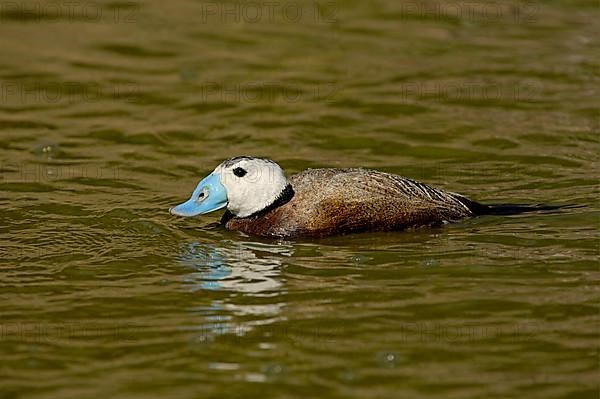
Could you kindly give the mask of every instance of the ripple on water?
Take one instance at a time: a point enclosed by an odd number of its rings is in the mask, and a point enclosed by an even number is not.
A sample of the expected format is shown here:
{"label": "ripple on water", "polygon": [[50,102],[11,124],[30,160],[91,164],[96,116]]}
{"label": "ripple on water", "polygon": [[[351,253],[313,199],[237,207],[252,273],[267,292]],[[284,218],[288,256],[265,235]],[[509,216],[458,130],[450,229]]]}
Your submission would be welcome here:
{"label": "ripple on water", "polygon": [[[37,10],[25,13],[3,9],[3,37],[20,39],[1,41],[3,83],[0,123],[0,296],[0,356],[5,362],[0,395],[56,397],[254,397],[269,392],[274,396],[339,397],[597,397],[598,221],[597,203],[598,117],[594,78],[599,54],[593,46],[598,18],[597,5],[547,3],[535,10],[536,22],[519,20],[533,10],[515,2],[494,24],[479,15],[456,21],[408,10],[399,2],[320,4],[302,0],[283,11],[276,4],[272,20],[264,7],[261,21],[234,21],[220,2],[112,3],[105,6],[100,21],[83,21],[76,6],[74,21],[63,18],[51,22]],[[222,229],[218,213],[189,219],[171,217],[167,209],[188,197],[195,184],[224,158],[242,154],[266,156],[280,161],[288,173],[325,166],[377,168],[427,182],[489,202],[578,204],[586,207],[508,217],[480,217],[434,229],[289,241],[260,240]],[[301,20],[290,21],[295,6],[302,10]],[[85,88],[99,88],[102,92],[92,100]],[[136,24],[116,19],[134,16]]]}

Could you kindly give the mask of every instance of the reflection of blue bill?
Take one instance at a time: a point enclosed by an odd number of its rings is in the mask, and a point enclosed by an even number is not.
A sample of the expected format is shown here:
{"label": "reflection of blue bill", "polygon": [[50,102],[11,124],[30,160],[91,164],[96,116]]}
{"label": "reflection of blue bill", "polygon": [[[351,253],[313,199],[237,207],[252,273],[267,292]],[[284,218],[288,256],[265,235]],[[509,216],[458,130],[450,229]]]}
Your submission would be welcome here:
{"label": "reflection of blue bill", "polygon": [[219,290],[221,288],[219,282],[231,274],[231,269],[226,263],[218,249],[210,244],[203,244],[196,242],[186,244],[179,257],[179,262],[199,271],[196,273],[192,273],[185,281],[194,283],[197,287],[193,289]]}
{"label": "reflection of blue bill", "polygon": [[[194,327],[194,331],[201,331],[192,338],[194,343],[206,342],[225,334],[243,334],[260,325],[267,325],[281,318],[281,310],[285,305],[281,298],[283,284],[280,280],[280,271],[284,260],[292,254],[291,246],[254,243],[242,243],[222,240],[219,244],[194,242],[183,245],[178,259],[179,263],[193,270],[185,279],[184,285],[194,291],[210,290],[221,291],[227,295],[206,305],[201,310],[205,323]],[[238,295],[230,295],[239,299],[229,302],[227,292],[241,293],[249,299],[240,302]],[[249,297],[266,297],[270,299],[255,301]],[[242,316],[243,320],[236,322],[234,316]],[[200,311],[197,307],[193,311]]]}
{"label": "reflection of blue bill", "polygon": [[292,254],[292,249],[290,245],[235,242],[222,241],[220,246],[210,243],[204,243],[194,242],[186,244],[182,249],[179,259],[180,263],[197,270],[186,278],[186,282],[193,283],[194,290],[223,290],[250,293],[258,295],[271,291],[279,291],[281,286],[280,275],[280,270],[284,259]]}

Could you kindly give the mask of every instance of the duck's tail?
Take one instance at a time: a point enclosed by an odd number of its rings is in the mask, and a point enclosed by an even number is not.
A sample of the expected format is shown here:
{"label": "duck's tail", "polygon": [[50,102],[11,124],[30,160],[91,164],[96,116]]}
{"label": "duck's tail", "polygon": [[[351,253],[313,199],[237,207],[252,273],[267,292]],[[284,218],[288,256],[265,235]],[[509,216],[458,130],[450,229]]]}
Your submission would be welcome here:
{"label": "duck's tail", "polygon": [[458,199],[476,216],[489,215],[500,215],[505,216],[531,212],[550,211],[568,208],[577,208],[581,206],[571,204],[569,205],[557,205],[537,204],[533,205],[525,204],[482,204],[462,196]]}
{"label": "duck's tail", "polygon": [[557,205],[535,204],[536,205],[516,204],[489,204],[487,205],[483,205],[483,207],[477,215],[515,215],[523,213],[543,211],[551,211],[561,209],[568,207],[573,207],[567,205],[563,206]]}

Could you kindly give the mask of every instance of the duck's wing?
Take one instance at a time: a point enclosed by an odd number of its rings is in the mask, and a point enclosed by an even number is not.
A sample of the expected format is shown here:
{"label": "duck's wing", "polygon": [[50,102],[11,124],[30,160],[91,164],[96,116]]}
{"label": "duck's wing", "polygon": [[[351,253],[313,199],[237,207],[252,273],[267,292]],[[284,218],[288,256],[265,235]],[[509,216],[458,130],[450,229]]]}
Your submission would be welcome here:
{"label": "duck's wing", "polygon": [[476,203],[461,195],[437,188],[397,175],[374,170],[362,169],[310,169],[302,173],[291,177],[292,185],[296,191],[305,192],[310,192],[312,196],[325,198],[340,197],[352,202],[383,198],[393,203],[402,203],[408,206],[415,205],[439,206],[456,209],[457,212],[472,214],[471,204]]}
{"label": "duck's wing", "polygon": [[290,178],[296,197],[294,201],[306,216],[305,223],[312,229],[323,230],[327,234],[334,232],[369,230],[392,230],[412,226],[437,224],[470,216],[474,213],[469,204],[477,204],[462,196],[399,176],[377,171],[361,169],[315,169],[303,172]]}
{"label": "duck's wing", "polygon": [[370,181],[364,185],[363,189],[374,194],[392,194],[395,199],[410,203],[428,204],[431,206],[437,206],[455,210],[457,212],[466,216],[472,215],[474,211],[471,207],[476,203],[459,194],[436,188],[402,176],[374,171],[366,171]]}

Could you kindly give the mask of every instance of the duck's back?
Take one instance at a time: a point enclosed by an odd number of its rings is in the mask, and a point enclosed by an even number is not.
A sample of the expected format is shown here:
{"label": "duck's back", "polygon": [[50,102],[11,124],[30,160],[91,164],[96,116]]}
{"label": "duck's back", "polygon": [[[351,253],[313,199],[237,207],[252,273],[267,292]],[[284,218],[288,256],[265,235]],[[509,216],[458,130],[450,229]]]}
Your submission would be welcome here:
{"label": "duck's back", "polygon": [[473,207],[480,205],[462,196],[428,186],[400,176],[372,170],[358,169],[309,169],[289,178],[295,194],[289,202],[258,216],[246,218],[227,218],[226,227],[231,230],[237,230],[256,235],[285,237],[302,236],[322,236],[364,231],[381,231],[398,230],[414,226],[441,224],[446,221],[458,220],[473,215]]}

